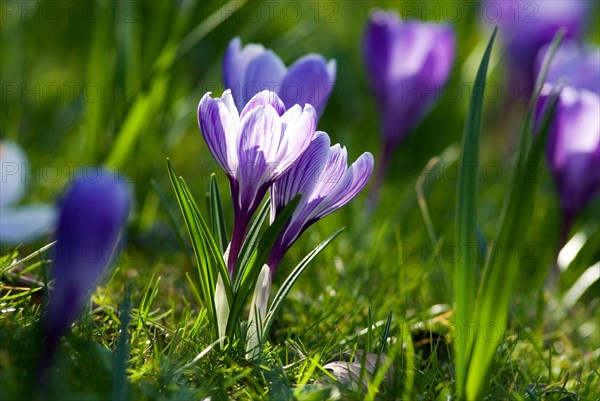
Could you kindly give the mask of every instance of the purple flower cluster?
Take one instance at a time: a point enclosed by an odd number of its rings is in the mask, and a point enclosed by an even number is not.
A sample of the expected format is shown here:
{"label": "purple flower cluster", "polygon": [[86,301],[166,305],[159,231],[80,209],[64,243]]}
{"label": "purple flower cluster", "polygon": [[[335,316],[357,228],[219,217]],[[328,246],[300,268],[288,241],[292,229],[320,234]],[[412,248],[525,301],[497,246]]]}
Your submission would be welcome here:
{"label": "purple flower cluster", "polygon": [[373,157],[367,152],[348,168],[346,149],[338,145],[331,146],[328,134],[316,130],[318,116],[324,108],[335,79],[335,61],[326,62],[322,56],[308,55],[299,59],[286,70],[282,61],[270,50],[266,50],[260,45],[250,44],[241,49],[240,39],[234,38],[228,47],[223,64],[223,77],[227,88],[220,98],[213,98],[209,92],[201,99],[198,109],[198,120],[201,131],[211,153],[228,176],[234,209],[234,225],[231,240],[225,257],[230,278],[234,276],[238,257],[252,218],[267,192],[271,190],[272,220],[296,195],[301,194],[300,203],[272,249],[268,264],[273,273],[284,254],[307,227],[346,204],[364,188],[372,172]]}

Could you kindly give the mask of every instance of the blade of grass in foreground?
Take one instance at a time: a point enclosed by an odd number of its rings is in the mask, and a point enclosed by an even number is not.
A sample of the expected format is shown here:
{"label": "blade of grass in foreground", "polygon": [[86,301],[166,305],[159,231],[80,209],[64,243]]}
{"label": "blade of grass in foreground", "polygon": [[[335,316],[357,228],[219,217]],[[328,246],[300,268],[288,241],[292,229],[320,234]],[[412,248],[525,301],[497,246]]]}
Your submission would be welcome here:
{"label": "blade of grass in foreground", "polygon": [[170,178],[189,233],[196,258],[200,284],[200,295],[202,296],[204,305],[207,309],[212,323],[213,339],[219,338],[217,323],[217,312],[215,304],[215,291],[217,280],[219,274],[223,277],[224,285],[228,301],[231,302],[232,294],[228,276],[222,256],[206,222],[200,213],[184,181],[180,178],[178,178],[169,160],[167,158],[167,165]]}
{"label": "blade of grass in foreground", "polygon": [[[480,289],[479,306],[475,320],[478,324],[472,356],[468,370],[467,393],[468,399],[480,399],[486,383],[489,369],[498,346],[502,341],[507,322],[509,308],[519,268],[522,264],[523,243],[535,199],[535,184],[539,171],[539,163],[551,120],[558,98],[555,93],[544,116],[543,123],[525,159],[524,167],[519,165],[515,171],[506,209],[501,222],[501,227],[487,263]],[[490,334],[490,330],[495,334]]]}
{"label": "blade of grass in foreground", "polygon": [[456,214],[456,229],[457,253],[462,256],[457,259],[454,275],[454,287],[457,333],[455,343],[455,357],[457,392],[459,399],[464,399],[467,376],[467,369],[472,347],[472,340],[468,336],[462,335],[473,316],[476,290],[475,265],[477,261],[476,244],[476,203],[479,157],[479,145],[480,141],[486,77],[491,51],[497,31],[497,27],[491,36],[476,76],[464,133],[459,171],[458,196]]}
{"label": "blade of grass in foreground", "polygon": [[[475,319],[478,325],[471,359],[468,368],[468,376],[466,386],[466,395],[468,399],[480,399],[486,387],[487,379],[492,361],[497,348],[502,341],[507,322],[509,308],[519,267],[523,265],[520,256],[534,202],[535,191],[540,161],[552,116],[558,100],[556,92],[551,97],[536,135],[532,135],[533,117],[541,88],[550,62],[563,34],[561,30],[556,36],[552,44],[537,83],[533,99],[529,106],[519,145],[516,165],[502,211],[495,240],[487,259],[477,299],[478,303]],[[492,330],[497,334],[491,335],[488,330]]]}

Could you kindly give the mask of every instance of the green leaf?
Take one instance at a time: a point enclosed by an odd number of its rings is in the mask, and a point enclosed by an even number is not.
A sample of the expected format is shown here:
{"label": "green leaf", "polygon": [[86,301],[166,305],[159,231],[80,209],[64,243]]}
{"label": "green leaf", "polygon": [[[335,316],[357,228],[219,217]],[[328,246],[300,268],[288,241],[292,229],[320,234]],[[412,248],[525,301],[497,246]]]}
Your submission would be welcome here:
{"label": "green leaf", "polygon": [[227,297],[230,303],[233,296],[229,279],[222,255],[219,250],[214,239],[187,186],[182,178],[178,178],[168,158],[167,165],[169,174],[194,250],[200,282],[200,295],[209,313],[209,319],[212,323],[213,339],[218,338],[217,324],[217,315],[214,298],[218,274],[222,275]]}
{"label": "green leaf", "polygon": [[213,173],[210,179],[209,208],[210,208],[211,226],[213,234],[217,241],[217,243],[222,254],[224,253],[228,245],[228,237],[219,189],[215,174]]}
{"label": "green leaf", "polygon": [[310,263],[324,248],[338,236],[345,228],[341,228],[335,232],[321,243],[308,254],[303,259],[293,270],[281,286],[276,294],[266,315],[263,330],[262,338],[266,338],[275,318],[282,306],[284,301],[294,284]]}
{"label": "green leaf", "polygon": [[477,300],[479,305],[473,320],[478,324],[468,370],[468,376],[466,386],[466,396],[470,399],[480,399],[487,383],[490,367],[498,346],[503,339],[502,335],[492,340],[486,330],[499,329],[501,333],[505,331],[510,304],[518,271],[521,265],[520,254],[534,204],[535,196],[535,184],[538,180],[539,164],[550,125],[552,116],[558,101],[556,92],[551,96],[542,119],[540,127],[536,135],[532,135],[533,117],[541,89],[550,63],[564,33],[560,31],[553,40],[536,85],[536,90],[530,103],[518,146],[516,166],[513,173],[498,223],[496,235],[485,265]]}
{"label": "green leaf", "polygon": [[267,229],[260,239],[256,248],[253,253],[254,257],[248,264],[240,266],[236,272],[240,277],[239,285],[236,289],[234,298],[231,307],[227,331],[228,335],[231,335],[235,323],[239,322],[242,309],[253,289],[261,269],[268,259],[270,252],[278,237],[291,217],[297,206],[300,200],[300,195],[298,195],[288,203],[279,214],[275,220]]}
{"label": "green leaf", "polygon": [[521,261],[525,236],[533,207],[535,198],[535,183],[539,174],[539,164],[553,114],[558,102],[558,96],[555,92],[551,97],[543,117],[541,126],[525,159],[515,170],[508,196],[506,206],[501,216],[499,229],[492,253],[488,256],[478,298],[479,305],[475,321],[479,324],[470,361],[466,392],[468,399],[480,399],[486,384],[490,366],[497,348],[503,340],[503,335],[492,338],[486,331],[492,328],[503,333],[506,328],[508,313]]}
{"label": "green leaf", "polygon": [[[456,214],[456,231],[457,251],[461,256],[455,265],[454,288],[457,328],[463,330],[472,317],[475,303],[476,285],[475,275],[477,258],[476,252],[476,202],[479,161],[479,147],[481,132],[486,76],[493,43],[497,32],[497,27],[492,34],[477,73],[470,104],[463,139],[459,171],[458,194]],[[468,363],[472,345],[468,336],[457,336],[456,343],[456,362],[457,390],[459,399],[464,399]]]}

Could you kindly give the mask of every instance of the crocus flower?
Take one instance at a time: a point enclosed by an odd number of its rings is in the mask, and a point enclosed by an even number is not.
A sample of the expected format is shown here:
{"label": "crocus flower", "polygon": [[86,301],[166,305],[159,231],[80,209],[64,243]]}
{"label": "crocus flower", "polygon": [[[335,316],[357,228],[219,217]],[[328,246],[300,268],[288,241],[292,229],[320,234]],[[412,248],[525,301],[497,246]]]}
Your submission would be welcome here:
{"label": "crocus flower", "polygon": [[53,289],[50,295],[43,326],[47,349],[45,349],[47,362],[61,335],[68,330],[70,325],[81,311],[91,291],[115,254],[121,233],[129,212],[129,197],[127,185],[111,172],[101,170],[101,176],[90,178],[82,175],[74,181],[58,205],[60,209],[56,233],[56,247],[51,269],[51,277],[54,281]]}
{"label": "crocus flower", "polygon": [[[572,41],[566,41],[561,43],[549,66],[546,82],[554,84],[561,83],[576,88],[587,89],[600,95],[600,47],[596,46],[581,47]],[[536,61],[538,74],[543,65],[543,62],[548,51],[549,45],[545,45],[540,52]]]}
{"label": "crocus flower", "polygon": [[321,55],[313,54],[308,54],[298,59],[288,69],[274,52],[258,44],[248,44],[242,48],[240,38],[236,37],[228,45],[223,61],[223,81],[226,88],[230,89],[236,106],[240,111],[253,96],[264,90],[276,91],[287,110],[296,104],[303,105],[307,103],[314,107],[319,115],[322,113],[335,82],[336,72],[336,64],[335,60],[326,61]]}
{"label": "crocus flower", "polygon": [[528,94],[532,91],[535,75],[535,63],[538,52],[544,45],[551,42],[558,30],[562,27],[566,28],[565,39],[576,39],[581,37],[584,31],[585,24],[590,8],[591,2],[585,1],[557,0],[548,1],[544,0],[533,1],[529,0],[484,0],[481,4],[481,15],[484,21],[491,25],[500,24],[499,34],[504,44],[507,54],[509,66],[509,75],[512,85],[519,85]]}
{"label": "crocus flower", "polygon": [[357,195],[364,187],[370,178],[373,167],[373,156],[368,152],[364,152],[349,168],[347,164],[347,149],[337,144],[330,147],[330,142],[328,134],[318,131],[307,150],[293,167],[274,183],[271,193],[271,215],[272,221],[286,204],[299,194],[302,195],[299,203],[292,216],[273,247],[268,262],[272,276],[284,254],[299,236],[311,225],[345,205]]}
{"label": "crocus flower", "polygon": [[[548,164],[555,181],[563,214],[563,238],[567,234],[574,218],[598,193],[600,189],[600,98],[598,94],[584,89],[577,89],[566,86],[561,91],[549,134],[546,156]],[[553,86],[545,83],[539,100],[536,117],[539,121]]]}
{"label": "crocus flower", "polygon": [[0,143],[0,243],[18,243],[35,240],[41,236],[50,232],[54,224],[56,212],[53,206],[46,204],[34,204],[15,206],[25,193],[27,177],[36,175],[31,169],[24,151],[14,142],[3,139]]}
{"label": "crocus flower", "polygon": [[371,85],[380,107],[381,127],[386,147],[393,147],[399,144],[423,117],[436,101],[448,77],[453,64],[455,49],[455,36],[450,27],[433,23],[424,23],[417,21],[402,22],[396,13],[377,10],[371,14],[365,33],[363,47],[364,57]]}
{"label": "crocus flower", "polygon": [[303,109],[297,104],[287,110],[277,94],[267,91],[260,92],[252,98],[239,115],[230,90],[226,90],[220,98],[212,98],[208,92],[200,102],[198,109],[198,119],[201,130],[208,147],[218,163],[225,171],[229,178],[234,207],[234,228],[226,259],[229,275],[233,277],[237,258],[251,218],[270,186],[293,165],[308,147],[316,129],[317,114],[313,106],[306,104]]}

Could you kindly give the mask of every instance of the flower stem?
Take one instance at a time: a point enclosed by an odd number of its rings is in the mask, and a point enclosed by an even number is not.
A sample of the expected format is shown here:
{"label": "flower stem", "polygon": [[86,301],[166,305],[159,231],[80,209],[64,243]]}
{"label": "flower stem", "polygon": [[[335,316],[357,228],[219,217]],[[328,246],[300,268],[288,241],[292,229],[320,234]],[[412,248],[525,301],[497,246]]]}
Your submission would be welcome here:
{"label": "flower stem", "polygon": [[395,147],[386,141],[384,141],[382,148],[380,152],[380,157],[375,178],[371,187],[368,200],[367,206],[368,210],[373,210],[378,202],[380,189],[389,168],[390,159],[392,154]]}

